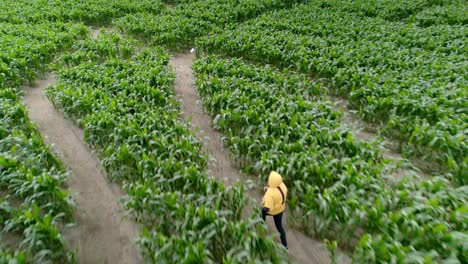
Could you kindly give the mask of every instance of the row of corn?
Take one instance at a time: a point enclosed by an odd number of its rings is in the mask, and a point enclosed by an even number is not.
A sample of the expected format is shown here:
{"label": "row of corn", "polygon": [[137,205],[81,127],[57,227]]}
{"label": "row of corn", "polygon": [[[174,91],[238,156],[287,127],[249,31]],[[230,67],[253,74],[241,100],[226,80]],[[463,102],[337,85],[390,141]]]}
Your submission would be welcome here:
{"label": "row of corn", "polygon": [[74,252],[69,250],[63,235],[64,226],[73,222],[72,216],[73,204],[67,191],[63,188],[69,174],[60,161],[43,141],[35,126],[29,120],[27,111],[20,101],[19,85],[24,81],[32,82],[37,75],[46,70],[45,65],[50,62],[57,50],[70,46],[73,41],[83,36],[86,31],[85,26],[59,23],[27,24],[14,25],[10,23],[0,22],[1,35],[0,40],[0,263],[13,263],[74,262]]}
{"label": "row of corn", "polygon": [[213,55],[196,60],[195,68],[197,86],[204,106],[214,120],[214,127],[226,134],[226,142],[236,160],[247,173],[260,176],[264,182],[267,172],[273,169],[282,174],[289,189],[290,197],[288,204],[294,221],[306,233],[331,240],[336,239],[341,246],[352,250],[354,262],[363,263],[467,263],[468,186],[454,187],[446,179],[437,177],[417,184],[409,176],[399,180],[392,178],[392,170],[388,165],[389,160],[383,158],[376,146],[356,139],[350,130],[341,124],[342,118],[341,113],[334,110],[321,83],[311,81],[308,77],[287,70],[279,71],[267,66],[254,66],[237,59],[224,59]]}
{"label": "row of corn", "polygon": [[[138,48],[136,43],[111,33],[103,33],[95,40],[85,40],[74,45],[72,52],[63,54],[57,63],[62,65],[58,71],[58,83],[47,90],[47,94],[53,103],[84,128],[86,141],[97,150],[107,173],[112,180],[120,183],[127,194],[123,203],[132,217],[143,229],[137,241],[145,261],[171,263],[228,263],[268,261],[285,261],[285,255],[271,239],[266,237],[264,227],[257,216],[244,218],[241,213],[249,201],[242,186],[226,187],[206,174],[207,157],[201,153],[201,143],[191,131],[189,126],[178,118],[178,102],[174,99],[173,84],[174,76],[168,65],[168,54],[158,48]],[[129,46],[133,46],[132,53],[127,52]]]}
{"label": "row of corn", "polygon": [[[466,43],[467,38],[464,15],[454,12],[451,22],[443,19],[447,14],[430,11],[437,8],[452,10],[454,5],[463,8],[459,1],[444,1],[440,3],[420,3],[434,1],[364,1],[326,1],[317,0],[291,9],[268,13],[232,29],[197,39],[197,49],[210,53],[220,53],[287,68],[293,68],[312,77],[323,78],[329,85],[330,95],[347,97],[351,110],[356,110],[361,118],[375,125],[377,132],[397,140],[397,148],[404,156],[421,160],[429,175],[442,175],[458,185],[465,185],[468,181],[468,142],[466,133],[468,124]],[[441,16],[437,23],[428,25],[417,22],[425,16]],[[403,16],[407,21],[398,21]]]}

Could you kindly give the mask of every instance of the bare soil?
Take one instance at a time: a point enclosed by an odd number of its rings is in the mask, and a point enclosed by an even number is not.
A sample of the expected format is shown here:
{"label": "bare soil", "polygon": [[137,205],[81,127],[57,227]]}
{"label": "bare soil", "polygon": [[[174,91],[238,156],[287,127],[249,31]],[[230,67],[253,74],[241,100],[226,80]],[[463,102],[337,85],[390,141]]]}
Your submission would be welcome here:
{"label": "bare soil", "polygon": [[111,26],[102,27],[100,26],[90,26],[88,27],[89,31],[89,35],[91,39],[97,39],[100,34],[105,33],[113,33],[123,38],[127,37],[121,33],[118,29]]}
{"label": "bare soil", "polygon": [[[194,53],[186,52],[181,54],[177,54],[171,57],[170,64],[173,68],[176,74],[175,85],[175,91],[182,103],[181,112],[181,117],[186,120],[190,120],[193,130],[199,138],[203,140],[203,151],[211,156],[212,160],[209,165],[210,174],[222,181],[227,186],[232,186],[235,182],[247,180],[249,178],[242,174],[229,157],[229,152],[224,146],[222,140],[222,134],[212,128],[211,117],[203,111],[197,89],[194,83],[195,79],[191,67],[195,58]],[[324,244],[320,241],[315,240],[292,228],[286,227],[286,230],[290,257],[294,262],[307,264],[314,263],[318,264],[325,263],[332,263],[329,254]],[[264,186],[258,186],[249,192],[253,199],[259,201],[261,191]],[[276,231],[272,217],[267,217],[267,224],[272,233]],[[350,259],[341,253],[339,263],[350,263]]]}
{"label": "bare soil", "polygon": [[[408,175],[412,175],[416,176],[413,180],[418,181],[425,180],[431,177],[424,172],[428,166],[415,159],[405,159],[397,149],[398,144],[396,141],[386,137],[383,141],[380,148],[382,157],[393,161],[393,165],[400,163],[404,163],[404,166],[401,166],[397,169],[390,172],[391,178],[398,180]],[[349,127],[354,136],[359,140],[370,142],[375,142],[378,138],[378,128],[363,121],[347,108],[348,101],[344,99],[333,98],[336,110],[343,111],[344,114],[342,120],[342,124]]]}
{"label": "bare soil", "polygon": [[101,32],[101,28],[99,27],[95,27],[97,28],[90,28],[90,32],[91,38],[96,39],[99,35]]}
{"label": "bare soil", "polygon": [[138,233],[137,225],[124,218],[123,210],[119,207],[118,200],[122,193],[117,185],[107,182],[105,174],[96,155],[91,152],[84,141],[83,131],[57,111],[44,94],[44,90],[55,83],[55,77],[47,74],[45,80],[37,81],[35,87],[24,86],[25,95],[23,101],[28,110],[31,121],[35,123],[47,144],[52,144],[53,149],[61,159],[66,167],[71,170],[71,176],[68,183],[71,195],[78,208],[74,211],[75,226],[65,230],[65,237],[70,244],[70,248],[76,250],[78,263],[141,263],[141,257],[133,244],[132,240]]}
{"label": "bare soil", "polygon": [[203,151],[208,154],[212,158],[209,164],[209,170],[212,175],[226,183],[228,186],[232,185],[238,180],[241,173],[235,166],[231,166],[231,161],[228,154],[228,151],[224,148],[222,140],[222,134],[214,130],[211,125],[212,124],[211,117],[207,114],[203,112],[197,91],[193,81],[195,81],[191,66],[195,57],[190,53],[185,53],[171,57],[170,64],[176,73],[175,84],[175,91],[178,98],[182,101],[180,114],[183,119],[188,120],[191,116],[191,123],[197,136],[203,141]]}

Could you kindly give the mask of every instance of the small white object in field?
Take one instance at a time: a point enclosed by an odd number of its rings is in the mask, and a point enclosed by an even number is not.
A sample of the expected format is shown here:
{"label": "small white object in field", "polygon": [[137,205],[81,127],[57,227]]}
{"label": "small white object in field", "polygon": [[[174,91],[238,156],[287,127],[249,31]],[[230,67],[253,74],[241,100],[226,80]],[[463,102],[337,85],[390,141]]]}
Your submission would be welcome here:
{"label": "small white object in field", "polygon": [[192,53],[195,52],[195,48],[193,48],[189,51]]}

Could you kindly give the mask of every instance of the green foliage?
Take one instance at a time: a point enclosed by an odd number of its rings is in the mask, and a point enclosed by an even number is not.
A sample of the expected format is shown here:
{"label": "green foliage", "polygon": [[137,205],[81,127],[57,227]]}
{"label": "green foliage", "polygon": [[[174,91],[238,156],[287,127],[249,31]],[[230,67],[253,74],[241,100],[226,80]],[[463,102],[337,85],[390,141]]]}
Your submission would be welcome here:
{"label": "green foliage", "polygon": [[[47,90],[48,97],[70,117],[84,127],[86,141],[96,149],[100,156],[103,166],[111,179],[122,184],[127,194],[123,201],[124,206],[133,218],[142,225],[144,231],[138,241],[145,260],[150,262],[167,263],[179,262],[208,263],[234,262],[245,259],[262,262],[270,260],[286,261],[284,251],[266,236],[264,227],[258,217],[242,218],[242,212],[248,201],[242,186],[235,186],[231,189],[227,189],[217,181],[206,175],[207,157],[201,154],[201,143],[191,131],[189,125],[178,119],[178,102],[174,99],[173,84],[174,76],[168,65],[168,55],[162,49],[148,48],[138,51],[135,42],[126,40],[112,33],[105,33],[95,40],[79,42],[75,46],[76,52],[63,54],[57,64],[68,66],[59,71],[59,79],[56,85]],[[130,51],[133,45],[133,53],[112,52],[125,48]],[[96,52],[95,47],[108,47],[105,52]]]}
{"label": "green foliage", "polygon": [[337,245],[338,245],[337,241],[329,241],[328,239],[324,239],[326,240],[324,241],[330,254],[331,258],[333,264],[336,264],[336,253]]}
{"label": "green foliage", "polygon": [[413,1],[405,0],[311,0],[310,2],[314,4],[334,11],[340,10],[347,12],[369,17],[378,17],[386,20],[395,21],[400,21],[427,8],[450,2],[459,1],[457,0],[411,0]]}
{"label": "green foliage", "polygon": [[67,250],[65,242],[59,232],[59,227],[72,220],[70,199],[67,192],[61,189],[68,175],[57,158],[43,142],[40,136],[27,117],[27,112],[19,103],[15,92],[10,89],[0,90],[0,194],[0,238],[14,234],[18,237],[17,245],[10,245],[18,251],[11,255],[1,252],[0,260],[11,261],[15,258],[18,263],[55,261],[62,262],[73,262],[73,252]]}
{"label": "green foliage", "polygon": [[30,123],[25,110],[19,103],[15,92],[10,89],[0,90],[0,194],[0,237],[15,234],[18,238],[18,245],[12,245],[17,251],[12,255],[1,253],[0,259],[11,260],[15,259],[19,263],[32,262],[62,261],[73,262],[73,252],[67,250],[64,241],[59,232],[59,227],[72,220],[70,199],[67,192],[61,189],[68,175],[57,158],[43,142],[35,127]]}
{"label": "green foliage", "polygon": [[[463,263],[465,256],[463,239],[466,235],[468,190],[465,186],[454,188],[445,180],[437,178],[417,184],[409,178],[399,181],[386,177],[390,172],[387,168],[385,159],[381,158],[377,147],[356,140],[346,128],[340,125],[340,114],[333,110],[330,103],[320,92],[320,85],[290,71],[278,72],[269,67],[249,65],[238,59],[227,59],[211,56],[198,59],[194,66],[196,81],[204,106],[213,118],[214,127],[225,133],[227,143],[233,155],[246,172],[265,178],[272,169],[282,174],[291,197],[288,201],[294,221],[303,228],[306,233],[339,241],[342,246],[354,248],[354,261],[359,262],[397,262],[420,257],[437,263],[455,259]],[[329,244],[332,253],[334,245]]]}
{"label": "green foliage", "polygon": [[420,26],[424,26],[443,25],[445,24],[450,25],[468,25],[468,6],[466,2],[462,0],[453,0],[451,1],[444,1],[444,5],[436,5],[429,8],[425,9],[418,13],[411,16],[408,20],[409,22],[413,22]]}
{"label": "green foliage", "polygon": [[383,126],[383,133],[399,140],[404,154],[410,157],[420,157],[434,164],[432,169],[440,173],[450,172],[446,175],[460,185],[467,184],[467,177],[465,161],[468,156],[468,147],[465,132],[468,124],[466,66],[466,28],[462,26],[438,25],[422,28],[410,23],[387,21],[379,17],[367,17],[346,9],[346,6],[336,6],[331,3],[321,5],[313,1],[306,5],[301,5],[292,9],[269,13],[247,22],[234,29],[197,39],[198,50],[242,57],[251,60],[299,70],[301,72],[327,78],[332,84],[331,94],[347,96],[351,107],[357,109],[364,120]]}
{"label": "green foliage", "polygon": [[127,33],[137,34],[151,40],[154,44],[167,46],[176,49],[181,49],[193,43],[196,37],[202,36],[222,29],[257,16],[267,11],[289,7],[296,3],[302,1],[292,0],[285,1],[281,0],[209,0],[205,1],[185,1],[172,9],[168,9],[158,17],[148,13],[143,13],[129,14],[119,19],[114,20],[113,23],[116,27]]}
{"label": "green foliage", "polygon": [[59,23],[29,24],[19,24],[21,25],[0,22],[0,31],[2,35],[0,39],[0,89],[16,87],[26,80],[32,82],[38,74],[44,72],[48,63],[53,59],[55,51],[68,47],[78,38],[84,36],[87,30],[83,25],[79,25]]}
{"label": "green foliage", "polygon": [[25,253],[20,251],[16,251],[13,253],[3,250],[5,249],[0,249],[0,263],[14,263],[23,264],[27,263],[25,255]]}
{"label": "green foliage", "polygon": [[[84,128],[86,141],[96,149],[110,178],[122,184],[127,193],[123,205],[144,230],[138,241],[146,261],[162,263],[231,263],[286,262],[285,253],[266,235],[264,226],[257,217],[246,218],[242,214],[248,201],[242,186],[227,188],[206,174],[207,157],[201,154],[201,143],[178,116],[179,106],[172,89],[174,76],[168,66],[168,55],[160,48],[142,49],[136,41],[105,32],[95,40],[76,41],[89,33],[83,25],[63,22],[79,22],[102,25],[111,22],[123,31],[143,36],[153,43],[179,49],[197,41],[198,50],[237,56],[301,72],[253,66],[241,61],[209,57],[199,60],[195,66],[198,87],[205,108],[214,117],[214,126],[226,134],[226,141],[235,159],[247,173],[264,176],[273,168],[283,174],[290,191],[289,205],[295,223],[307,233],[329,239],[328,247],[332,255],[338,243],[353,248],[354,262],[429,263],[467,263],[468,179],[466,52],[466,2],[461,0],[313,0],[304,5],[296,5],[304,1],[251,0],[195,1],[185,0],[163,1],[178,5],[168,10],[160,0],[62,1],[55,0],[0,1],[0,202],[0,263],[74,262],[74,253],[67,250],[60,228],[72,220],[69,194],[61,189],[68,174],[31,124],[14,88],[44,72],[57,52],[63,52],[55,65],[60,81],[46,92],[53,103]],[[345,95],[364,120],[385,126],[382,132],[398,139],[405,155],[421,157],[460,186],[455,188],[446,180],[437,178],[417,184],[408,180],[394,181],[385,176],[389,171],[376,146],[356,140],[348,129],[340,125],[341,116],[323,94]],[[324,77],[333,89],[326,89],[321,83],[310,81],[310,75]],[[10,245],[2,238],[8,236],[19,238]]]}
{"label": "green foliage", "polygon": [[144,12],[156,14],[162,11],[165,8],[160,0],[67,0],[5,0],[0,2],[0,10],[8,10],[8,12],[0,12],[0,21],[18,24],[25,23],[38,23],[46,21],[78,22],[98,24],[102,25],[108,23],[114,18],[123,16],[131,13]]}
{"label": "green foliage", "polygon": [[[30,122],[25,108],[19,101],[18,92],[11,88],[16,88],[24,81],[32,82],[38,74],[46,70],[47,65],[53,58],[56,51],[69,47],[78,38],[84,36],[87,30],[84,26],[64,23],[16,24],[0,22],[0,30],[2,34],[0,41],[0,205],[0,238],[1,244],[0,263],[43,263],[47,262],[66,263],[74,263],[74,252],[67,250],[67,245],[60,233],[63,226],[72,221],[72,205],[68,192],[62,189],[68,175],[58,159],[44,143],[34,125]],[[8,243],[2,243],[6,237],[15,237]],[[2,10],[1,15],[6,14]]]}

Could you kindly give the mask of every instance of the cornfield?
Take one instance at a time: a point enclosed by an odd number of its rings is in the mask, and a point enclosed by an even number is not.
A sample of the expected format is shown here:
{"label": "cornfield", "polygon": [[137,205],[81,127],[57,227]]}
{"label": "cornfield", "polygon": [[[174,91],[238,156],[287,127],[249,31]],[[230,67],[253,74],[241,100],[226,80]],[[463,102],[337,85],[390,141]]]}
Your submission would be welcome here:
{"label": "cornfield", "polygon": [[[284,263],[290,261],[287,252],[269,236],[256,208],[249,214],[251,199],[242,181],[229,187],[211,176],[208,156],[202,149],[203,143],[180,116],[181,104],[174,91],[175,74],[169,65],[170,54],[194,47],[197,57],[193,67],[195,83],[204,111],[211,116],[214,129],[222,133],[233,162],[254,179],[263,183],[271,170],[279,171],[288,187],[291,226],[309,236],[325,241],[333,257],[338,246],[358,263],[468,263],[468,160],[467,3],[461,0],[289,0],[177,0],[111,1],[6,0],[0,2],[0,263],[76,263],[76,254],[63,234],[74,221],[75,205],[65,184],[71,173],[43,139],[21,101],[21,84],[32,84],[45,73],[54,72],[58,81],[45,92],[53,105],[84,130],[85,141],[97,154],[110,181],[117,183],[126,192],[120,204],[141,230],[136,239],[144,263]],[[414,175],[392,176],[400,167],[384,155],[379,142],[358,138],[347,124],[345,111],[352,111],[380,137],[396,143],[394,151],[418,165],[430,177],[415,180]],[[349,103],[345,110],[338,110],[333,102],[337,97]],[[90,28],[102,27],[96,38],[90,37]]]}

